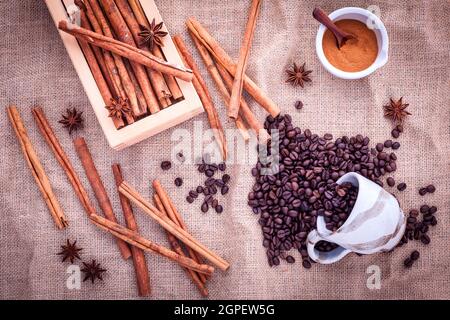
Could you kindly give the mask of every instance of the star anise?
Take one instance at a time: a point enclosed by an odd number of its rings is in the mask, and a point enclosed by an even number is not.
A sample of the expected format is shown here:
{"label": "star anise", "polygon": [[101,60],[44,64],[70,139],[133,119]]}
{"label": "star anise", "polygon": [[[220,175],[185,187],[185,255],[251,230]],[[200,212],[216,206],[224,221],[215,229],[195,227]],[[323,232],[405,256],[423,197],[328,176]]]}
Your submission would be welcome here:
{"label": "star anise", "polygon": [[128,102],[128,99],[118,98],[117,100],[112,98],[111,97],[110,104],[104,107],[109,111],[109,117],[112,117],[118,119],[122,119],[123,116],[125,116],[131,112],[131,108]]}
{"label": "star anise", "polygon": [[67,244],[61,246],[62,250],[62,251],[57,254],[59,255],[63,255],[63,259],[62,262],[63,262],[68,259],[69,259],[72,264],[76,258],[77,259],[81,260],[80,255],[79,257],[79,252],[83,250],[82,248],[78,248],[76,245],[76,239],[72,244],[67,238]]}
{"label": "star anise", "polygon": [[161,30],[162,26],[163,26],[163,22],[161,22],[157,24],[155,23],[155,19],[153,19],[151,23],[149,28],[145,27],[146,26],[139,25],[141,32],[138,34],[142,39],[140,43],[140,46],[147,44],[150,50],[153,50],[154,44],[161,46],[163,46],[162,39],[164,37],[169,33],[166,32]]}
{"label": "star anise", "polygon": [[394,101],[391,97],[389,104],[384,106],[384,114],[385,116],[390,118],[394,123],[399,124],[403,123],[403,122],[406,117],[407,116],[412,114],[405,110],[409,105],[410,104],[403,103],[402,98],[403,100],[403,97],[398,100],[398,101]]}
{"label": "star anise", "polygon": [[77,130],[83,127],[83,122],[82,113],[84,112],[78,112],[75,108],[70,109],[66,109],[66,115],[62,114],[62,119],[58,122],[64,125],[63,126],[69,130],[70,135],[73,130]]}
{"label": "star anise", "polygon": [[286,71],[288,77],[286,81],[286,82],[290,83],[294,86],[298,86],[299,84],[303,89],[305,81],[306,82],[311,82],[311,79],[309,75],[312,71],[310,70],[306,70],[305,67],[305,62],[302,66],[298,67],[296,63],[293,63]]}
{"label": "star anise", "polygon": [[93,284],[96,279],[98,279],[103,280],[102,275],[102,273],[107,271],[107,270],[100,267],[100,263],[97,263],[95,259],[90,263],[87,263],[83,262],[84,268],[81,269],[82,272],[85,273],[85,278],[84,276],[83,282],[89,279],[90,279]]}

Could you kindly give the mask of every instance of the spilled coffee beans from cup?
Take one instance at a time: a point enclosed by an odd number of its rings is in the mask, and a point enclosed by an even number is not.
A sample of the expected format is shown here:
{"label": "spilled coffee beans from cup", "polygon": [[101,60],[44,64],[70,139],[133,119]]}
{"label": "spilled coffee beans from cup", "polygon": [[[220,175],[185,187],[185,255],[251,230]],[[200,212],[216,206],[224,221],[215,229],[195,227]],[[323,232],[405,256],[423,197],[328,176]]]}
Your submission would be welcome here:
{"label": "spilled coffee beans from cup", "polygon": [[[265,165],[259,161],[251,171],[256,181],[248,197],[248,203],[254,213],[260,215],[259,223],[263,233],[263,245],[266,249],[269,266],[280,264],[280,258],[287,257],[286,251],[297,249],[301,254],[303,267],[310,269],[311,265],[306,248],[306,239],[309,232],[316,228],[317,216],[323,215],[329,230],[336,230],[344,223],[352,209],[357,197],[357,188],[347,185],[337,186],[336,181],[347,172],[356,172],[383,186],[381,177],[396,170],[396,153],[386,151],[383,143],[372,149],[369,146],[370,139],[359,134],[353,137],[344,136],[334,140],[330,133],[320,136],[308,129],[302,130],[292,124],[291,116],[286,114],[275,117],[268,116],[264,125],[266,130],[278,130],[280,147],[272,153],[268,144],[268,161]],[[317,244],[317,250],[328,251],[334,249],[335,245],[325,242]],[[268,170],[263,175],[262,169]]]}

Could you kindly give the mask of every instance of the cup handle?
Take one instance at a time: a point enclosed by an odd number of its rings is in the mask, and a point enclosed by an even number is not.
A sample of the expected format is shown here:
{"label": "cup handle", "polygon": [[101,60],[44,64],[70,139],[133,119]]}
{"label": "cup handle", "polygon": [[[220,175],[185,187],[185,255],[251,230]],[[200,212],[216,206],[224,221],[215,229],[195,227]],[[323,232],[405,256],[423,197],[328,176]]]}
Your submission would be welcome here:
{"label": "cup handle", "polygon": [[321,240],[328,241],[328,240],[320,236],[317,230],[313,230],[308,234],[307,241],[307,249],[309,257],[314,261],[323,264],[330,264],[336,262],[340,260],[349,253],[352,251],[339,246],[335,249],[328,252],[321,252],[315,249],[315,245]]}

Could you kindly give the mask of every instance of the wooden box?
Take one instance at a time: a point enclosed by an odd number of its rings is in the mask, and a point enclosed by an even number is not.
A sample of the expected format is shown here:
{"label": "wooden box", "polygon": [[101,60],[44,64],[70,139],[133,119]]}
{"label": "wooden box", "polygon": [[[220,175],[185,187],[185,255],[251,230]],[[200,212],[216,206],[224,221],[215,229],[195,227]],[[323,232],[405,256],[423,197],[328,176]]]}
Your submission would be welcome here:
{"label": "wooden box", "polygon": [[[144,117],[120,129],[116,129],[111,118],[108,115],[108,111],[85,58],[76,38],[64,32],[59,31],[61,37],[91,104],[109,144],[114,150],[119,150],[139,142],[160,132],[183,122],[203,112],[202,104],[192,84],[179,79],[176,79],[185,99],[177,102],[158,112]],[[73,8],[74,4],[74,0],[45,0],[48,8],[55,23],[57,25],[60,20],[65,20],[69,19],[67,8]],[[175,46],[169,34],[164,39],[164,46],[161,48],[167,60],[173,64],[183,65],[182,61]],[[155,18],[157,22],[163,21],[161,16],[153,0],[139,0],[143,10],[149,21]],[[164,23],[163,30],[167,31]]]}

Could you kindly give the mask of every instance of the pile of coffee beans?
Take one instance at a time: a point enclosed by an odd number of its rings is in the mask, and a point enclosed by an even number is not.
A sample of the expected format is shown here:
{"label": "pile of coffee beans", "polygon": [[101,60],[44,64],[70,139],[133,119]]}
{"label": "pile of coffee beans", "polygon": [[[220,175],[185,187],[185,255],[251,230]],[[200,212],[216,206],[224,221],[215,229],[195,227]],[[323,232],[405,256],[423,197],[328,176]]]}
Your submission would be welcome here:
{"label": "pile of coffee beans", "polygon": [[207,155],[205,156],[198,165],[198,171],[207,177],[203,185],[199,185],[194,190],[190,190],[186,198],[188,203],[193,203],[202,193],[204,197],[200,208],[203,213],[207,213],[210,207],[216,211],[219,214],[223,212],[223,206],[219,202],[216,196],[220,191],[220,195],[226,195],[229,190],[228,184],[231,178],[229,174],[225,173],[219,178],[214,178],[214,175],[219,172],[224,172],[226,169],[226,163],[212,163]]}
{"label": "pile of coffee beans", "polygon": [[[281,115],[275,118],[270,116],[266,120],[264,126],[266,130],[278,129],[280,148],[271,153],[269,141],[268,152],[268,161],[265,165],[259,161],[251,171],[256,181],[248,197],[248,203],[255,214],[259,214],[264,238],[263,245],[266,249],[269,265],[278,265],[288,251],[294,248],[300,252],[303,260],[303,266],[307,268],[311,265],[306,248],[306,239],[309,232],[316,227],[317,216],[323,215],[330,230],[336,230],[345,222],[356,200],[357,189],[347,183],[339,187],[335,182],[347,172],[356,172],[382,186],[381,177],[386,173],[396,171],[396,154],[383,151],[384,143],[379,148],[369,149],[369,138],[359,134],[353,137],[344,136],[334,140],[332,135],[328,133],[321,137],[307,129],[303,131],[299,128],[293,126],[290,115]],[[331,250],[333,245],[325,242],[316,247],[324,251]],[[272,170],[273,174],[261,174],[262,167]]]}

